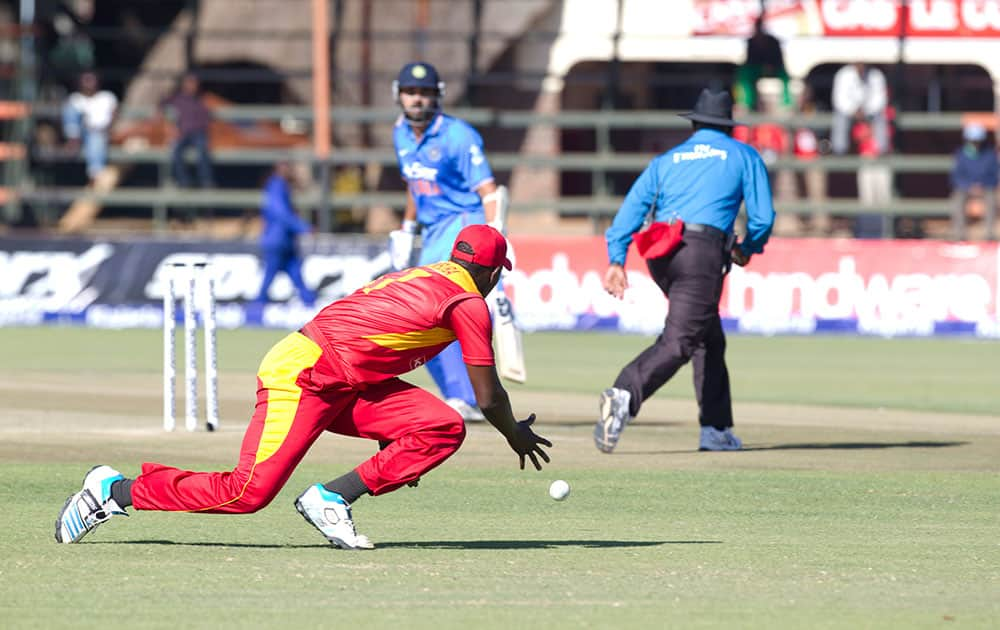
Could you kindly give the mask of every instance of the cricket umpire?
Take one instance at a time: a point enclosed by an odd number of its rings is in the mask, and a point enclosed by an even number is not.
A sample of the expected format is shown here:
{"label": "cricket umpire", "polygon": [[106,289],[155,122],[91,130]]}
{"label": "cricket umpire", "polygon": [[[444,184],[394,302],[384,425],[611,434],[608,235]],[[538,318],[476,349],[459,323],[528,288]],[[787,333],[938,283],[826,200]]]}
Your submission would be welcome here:
{"label": "cricket umpire", "polygon": [[[663,256],[663,241],[645,251],[650,274],[670,301],[665,326],[658,339],[621,370],[613,386],[600,395],[600,417],[594,431],[595,444],[602,452],[612,452],[628,422],[638,414],[642,403],[671,378],[688,360],[693,361],[694,381],[701,428],[699,450],[740,450],[742,443],[731,431],[733,420],[729,379],[725,359],[726,342],[718,309],[725,276],[732,262],[746,266],[752,255],[762,253],[771,232],[775,216],[766,166],[754,148],[730,138],[736,121],[732,120],[732,99],[728,93],[702,90],[693,111],[680,115],[692,121],[694,132],[686,141],[654,159],[634,183],[606,234],[609,263],[603,286],[611,294],[621,299],[627,286],[625,264],[627,249],[651,213],[654,222],[650,229],[661,228],[664,235],[679,235],[679,243]],[[733,231],[737,215],[744,201],[748,220],[746,237],[739,243]]]}

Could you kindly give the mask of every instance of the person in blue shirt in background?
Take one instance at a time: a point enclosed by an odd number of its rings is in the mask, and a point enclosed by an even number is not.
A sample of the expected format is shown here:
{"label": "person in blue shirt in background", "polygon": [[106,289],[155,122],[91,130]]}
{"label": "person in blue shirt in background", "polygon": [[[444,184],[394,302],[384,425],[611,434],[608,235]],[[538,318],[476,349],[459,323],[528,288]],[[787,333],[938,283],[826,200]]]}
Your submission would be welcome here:
{"label": "person in blue shirt in background", "polygon": [[[456,236],[463,227],[472,224],[493,224],[499,198],[494,177],[483,151],[483,142],[478,132],[466,122],[442,113],[441,108],[446,86],[432,65],[424,62],[413,62],[404,65],[393,84],[394,97],[402,112],[394,125],[393,136],[400,171],[407,185],[407,200],[401,229],[390,235],[390,251],[395,269],[409,268],[414,235],[419,231],[422,239],[422,248],[417,265],[425,265],[448,260]],[[428,363],[427,367],[446,401],[468,421],[481,421],[485,419],[476,405],[476,398],[463,361],[459,344],[455,342]],[[502,231],[502,226],[492,226]]]}
{"label": "person in blue shirt in background", "polygon": [[263,194],[261,210],[263,227],[260,239],[260,244],[265,270],[259,293],[256,302],[262,304],[268,302],[268,290],[276,275],[280,271],[287,273],[304,305],[310,307],[314,306],[316,295],[305,284],[302,277],[302,260],[298,245],[298,238],[300,234],[311,232],[311,226],[296,214],[291,198],[292,170],[288,162],[279,162],[265,184]]}
{"label": "person in blue shirt in background", "polygon": [[986,240],[994,240],[994,227],[997,211],[995,190],[998,184],[998,162],[996,150],[987,144],[988,133],[985,127],[977,123],[969,123],[963,129],[964,145],[955,152],[951,178],[954,200],[952,222],[953,240],[964,241],[966,238],[966,207],[970,196],[978,193],[982,196],[984,208],[983,215]]}
{"label": "person in blue shirt in background", "polygon": [[[598,449],[608,453],[614,449],[625,426],[638,414],[641,404],[671,378],[687,361],[692,360],[701,431],[698,450],[739,450],[743,444],[731,431],[733,420],[729,378],[724,356],[726,343],[718,308],[725,275],[732,262],[745,266],[753,255],[762,253],[771,232],[775,216],[766,166],[754,148],[732,139],[732,99],[728,93],[703,89],[692,112],[680,115],[692,121],[694,132],[688,140],[654,159],[634,183],[605,235],[610,265],[604,279],[604,289],[621,299],[627,286],[625,264],[627,249],[651,212],[656,223],[683,222],[682,241],[672,253],[646,259],[650,274],[670,300],[664,330],[653,344],[622,369],[613,386],[600,395],[600,416],[593,435]],[[732,226],[744,201],[748,219],[746,237],[738,244]]]}

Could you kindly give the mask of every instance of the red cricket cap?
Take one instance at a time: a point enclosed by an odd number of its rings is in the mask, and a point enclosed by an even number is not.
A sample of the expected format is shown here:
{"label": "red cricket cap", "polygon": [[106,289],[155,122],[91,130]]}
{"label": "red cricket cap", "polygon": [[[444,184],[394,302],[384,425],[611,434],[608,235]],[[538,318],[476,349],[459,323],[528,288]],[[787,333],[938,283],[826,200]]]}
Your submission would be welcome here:
{"label": "red cricket cap", "polygon": [[[474,224],[464,227],[459,233],[452,249],[451,256],[456,259],[481,265],[487,267],[501,266],[510,271],[513,266],[507,256],[507,242],[504,236],[497,230],[487,225],[481,224]],[[459,250],[457,244],[464,241],[472,247],[474,253],[470,254]]]}

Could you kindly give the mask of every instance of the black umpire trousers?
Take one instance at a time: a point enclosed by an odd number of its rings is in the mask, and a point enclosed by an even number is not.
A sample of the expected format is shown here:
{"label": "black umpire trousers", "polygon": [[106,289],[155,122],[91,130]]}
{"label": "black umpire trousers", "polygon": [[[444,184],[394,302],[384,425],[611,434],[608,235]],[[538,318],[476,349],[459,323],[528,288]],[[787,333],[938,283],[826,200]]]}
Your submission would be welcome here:
{"label": "black umpire trousers", "polygon": [[648,261],[648,267],[652,277],[669,299],[669,307],[664,329],[656,341],[622,369],[613,386],[631,392],[630,415],[637,415],[642,403],[660,388],[688,361],[692,361],[695,392],[699,409],[700,425],[722,429],[733,425],[730,385],[725,359],[726,342],[719,314],[719,305],[724,279],[729,263],[728,238],[725,233],[709,226],[686,226],[681,246],[668,256]]}

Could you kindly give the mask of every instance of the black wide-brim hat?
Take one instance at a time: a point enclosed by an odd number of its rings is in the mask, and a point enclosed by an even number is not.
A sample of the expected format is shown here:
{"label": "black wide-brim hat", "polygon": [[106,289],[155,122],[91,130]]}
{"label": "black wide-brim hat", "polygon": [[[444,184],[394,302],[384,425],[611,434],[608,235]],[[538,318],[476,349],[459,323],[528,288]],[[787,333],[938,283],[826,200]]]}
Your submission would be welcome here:
{"label": "black wide-brim hat", "polygon": [[730,127],[745,124],[732,119],[733,102],[729,92],[713,92],[705,87],[700,94],[692,111],[680,114],[678,116],[697,122]]}

